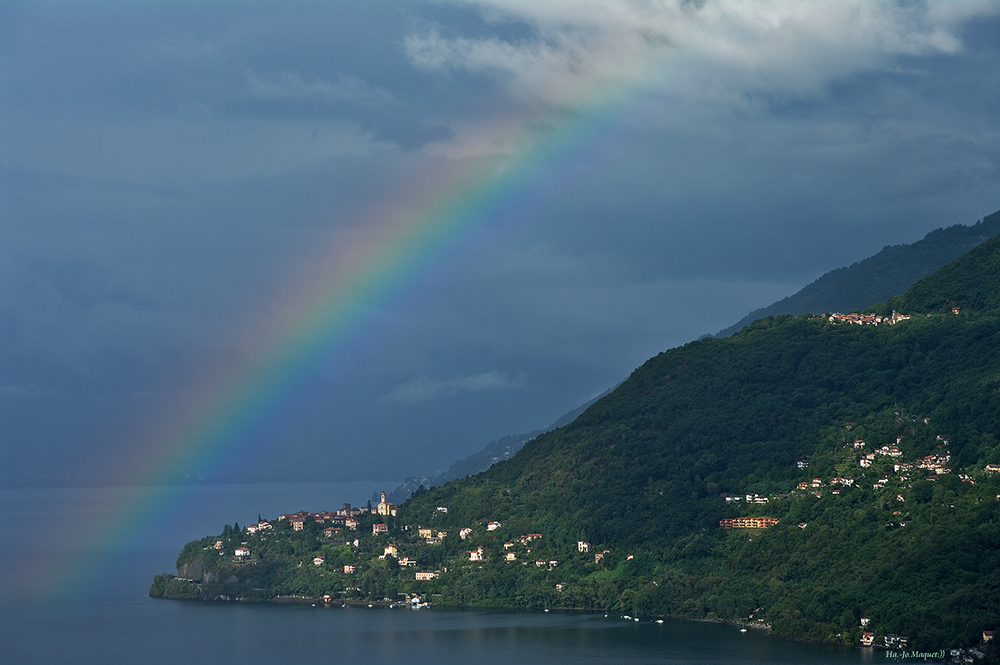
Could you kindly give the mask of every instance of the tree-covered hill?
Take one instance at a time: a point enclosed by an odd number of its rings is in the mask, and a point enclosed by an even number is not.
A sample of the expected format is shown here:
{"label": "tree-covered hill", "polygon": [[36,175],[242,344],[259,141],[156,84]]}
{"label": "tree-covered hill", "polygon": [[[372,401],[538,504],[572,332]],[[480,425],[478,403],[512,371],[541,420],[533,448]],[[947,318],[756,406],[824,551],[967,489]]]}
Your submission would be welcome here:
{"label": "tree-covered hill", "polygon": [[[875,255],[854,264],[828,272],[798,292],[767,307],[752,312],[733,325],[714,336],[719,337],[729,336],[760,318],[784,314],[816,313],[865,309],[904,291],[917,280],[935,271],[986,240],[1000,233],[1000,210],[971,226],[959,225],[933,230],[916,243],[888,246]],[[591,401],[564,415],[549,427],[526,434],[506,436],[490,443],[482,450],[456,462],[448,469],[435,475],[409,477],[398,487],[388,493],[390,500],[401,504],[421,486],[428,488],[483,471],[498,462],[509,458],[533,438],[571,422],[596,400]]]}
{"label": "tree-covered hill", "polygon": [[[918,311],[932,313],[945,313],[956,309],[988,314],[997,314],[1000,310],[1000,260],[995,239],[977,247],[932,275],[916,283],[904,294],[889,300],[888,309],[896,308],[907,311]],[[1000,218],[1000,212],[993,216]]]}
{"label": "tree-covered hill", "polygon": [[[450,605],[602,608],[638,616],[670,615],[768,625],[777,635],[857,644],[867,632],[885,644],[901,634],[920,652],[972,645],[1000,623],[1000,300],[1000,238],[993,238],[881,307],[902,309],[911,318],[864,326],[812,315],[768,317],[727,338],[696,341],[655,356],[570,424],[529,441],[516,455],[481,474],[417,493],[392,516],[367,517],[356,530],[321,537],[318,525],[253,534],[230,528],[216,555],[211,538],[189,544],[177,563],[186,573],[199,555],[206,566],[198,589],[175,579],[159,578],[150,593],[175,597],[271,599],[286,594],[378,599],[414,594]],[[234,562],[236,544],[244,542],[253,555]],[[769,518],[765,529],[746,518]]]}
{"label": "tree-covered hill", "polygon": [[[517,456],[476,477],[423,493],[405,505],[405,519],[457,525],[495,519],[519,532],[540,531],[556,545],[586,541],[603,550],[641,552],[646,562],[643,576],[613,574],[616,603],[624,609],[701,617],[748,617],[756,608],[778,633],[832,640],[861,630],[849,617],[876,617],[881,631],[909,633],[914,642],[930,649],[939,640],[972,642],[977,632],[1000,622],[1000,481],[986,466],[1000,463],[1000,326],[997,304],[985,295],[1000,292],[1000,239],[993,239],[940,272],[914,285],[899,302],[933,305],[932,316],[916,315],[895,325],[861,326],[814,317],[769,317],[728,339],[704,339],[658,355],[568,426],[530,442]],[[754,514],[779,517],[779,525],[748,537],[718,528],[722,518]],[[863,454],[884,446],[896,446],[909,468],[899,473],[883,454],[868,467],[859,466]],[[949,474],[918,467],[929,454],[948,458]],[[767,504],[725,501],[725,496],[768,496]],[[972,306],[955,316],[947,292]],[[799,483],[820,479],[820,491],[799,492]],[[832,493],[831,479],[845,477],[855,482]],[[643,604],[625,607],[636,594],[648,598]],[[433,514],[436,506],[448,507],[446,517]]]}
{"label": "tree-covered hill", "polygon": [[909,244],[887,246],[875,255],[853,264],[826,273],[796,293],[769,306],[751,312],[735,324],[717,333],[715,337],[724,337],[737,332],[757,319],[784,314],[797,315],[802,313],[847,312],[856,309],[864,309],[903,292],[916,281],[934,272],[986,240],[1000,234],[1000,210],[971,226],[956,225],[932,231],[919,241]]}

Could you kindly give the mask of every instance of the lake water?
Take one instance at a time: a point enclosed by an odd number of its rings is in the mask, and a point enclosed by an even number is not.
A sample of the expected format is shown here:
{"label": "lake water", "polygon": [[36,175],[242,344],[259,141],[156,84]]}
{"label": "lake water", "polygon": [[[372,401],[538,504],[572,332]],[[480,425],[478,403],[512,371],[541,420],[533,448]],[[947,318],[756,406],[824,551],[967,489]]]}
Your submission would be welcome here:
{"label": "lake water", "polygon": [[[0,663],[220,663],[241,660],[267,662],[464,663],[654,663],[751,665],[769,663],[864,663],[885,660],[881,652],[785,642],[752,630],[744,634],[731,626],[675,620],[635,622],[601,614],[566,612],[511,612],[208,604],[150,599],[146,594],[153,574],[174,571],[173,562],[185,541],[220,532],[225,522],[246,524],[287,511],[332,509],[347,501],[362,505],[381,484],[343,484],[218,486],[156,489],[104,488],[0,491]],[[135,523],[108,529],[123,513]],[[134,505],[154,506],[135,511]]]}

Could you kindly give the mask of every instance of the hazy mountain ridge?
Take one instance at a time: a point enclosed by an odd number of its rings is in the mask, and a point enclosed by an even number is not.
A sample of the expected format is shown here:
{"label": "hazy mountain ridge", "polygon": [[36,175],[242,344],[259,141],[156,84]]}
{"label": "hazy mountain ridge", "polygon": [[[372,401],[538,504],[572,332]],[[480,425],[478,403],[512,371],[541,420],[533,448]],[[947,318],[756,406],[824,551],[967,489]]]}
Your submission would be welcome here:
{"label": "hazy mountain ridge", "polygon": [[[488,469],[496,463],[510,458],[528,442],[540,435],[571,423],[593,403],[610,392],[610,390],[563,415],[548,427],[523,434],[505,436],[490,443],[482,450],[459,460],[445,471],[433,476],[407,477],[402,484],[386,494],[388,500],[393,503],[402,503],[422,486],[427,489],[445,484],[450,481],[479,473]],[[372,496],[372,503],[378,503],[380,496],[378,492]]]}
{"label": "hazy mountain ridge", "polygon": [[782,314],[797,315],[804,313],[845,312],[864,309],[904,292],[916,281],[936,271],[986,240],[1000,234],[1000,211],[985,217],[974,225],[956,225],[931,231],[922,239],[914,243],[887,246],[876,254],[849,266],[839,268],[826,273],[793,295],[750,313],[733,325],[715,334],[715,338],[729,336],[758,319]]}

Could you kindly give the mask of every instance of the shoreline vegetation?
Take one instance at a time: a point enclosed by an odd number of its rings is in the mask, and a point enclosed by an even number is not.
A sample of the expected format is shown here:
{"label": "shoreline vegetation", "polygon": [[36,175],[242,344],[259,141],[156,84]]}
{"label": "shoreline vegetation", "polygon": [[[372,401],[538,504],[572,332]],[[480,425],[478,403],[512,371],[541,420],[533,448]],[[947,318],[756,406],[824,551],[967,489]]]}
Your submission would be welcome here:
{"label": "shoreline vegetation", "polygon": [[265,603],[292,596],[365,604],[428,602],[447,607],[527,609],[578,608],[638,617],[668,617],[765,626],[777,637],[822,643],[874,646],[900,653],[936,653],[946,645],[950,658],[998,661],[993,633],[1000,621],[1000,398],[1000,239],[995,237],[885,303],[856,313],[767,317],[728,338],[701,340],[658,354],[571,423],[530,441],[518,453],[483,472],[429,489],[420,488],[399,507],[388,501],[318,513],[302,511],[248,526],[226,525],[222,533],[186,544],[177,560],[177,576],[156,576],[150,596]]}
{"label": "shoreline vegetation", "polygon": [[[771,629],[768,624],[733,621],[716,618],[696,618],[679,615],[655,615],[644,617],[633,617],[627,614],[611,613],[604,609],[563,606],[540,608],[496,607],[485,607],[472,605],[449,605],[437,603],[432,601],[420,603],[417,609],[435,608],[451,611],[499,611],[517,613],[546,613],[550,612],[565,613],[603,614],[607,618],[642,623],[661,623],[666,620],[674,620],[716,624],[759,631],[771,635]],[[244,598],[219,598],[208,600],[197,598],[184,598],[150,594],[151,596],[173,600],[193,600],[202,602],[288,605],[299,605],[329,609],[346,607],[392,609],[415,609],[415,603],[400,601],[353,599],[340,599],[325,600],[321,597],[311,597],[298,595],[278,596],[269,601],[254,601]],[[785,640],[805,643],[830,644],[819,641],[783,636],[774,636]]]}

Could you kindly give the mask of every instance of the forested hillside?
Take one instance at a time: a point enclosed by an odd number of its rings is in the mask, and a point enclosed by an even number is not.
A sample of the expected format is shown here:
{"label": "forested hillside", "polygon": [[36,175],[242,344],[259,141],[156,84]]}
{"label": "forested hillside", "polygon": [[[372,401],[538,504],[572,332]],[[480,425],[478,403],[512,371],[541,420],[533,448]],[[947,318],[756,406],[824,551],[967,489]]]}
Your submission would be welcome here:
{"label": "forested hillside", "polygon": [[[242,541],[256,554],[237,564],[230,555],[206,559],[213,575],[192,595],[265,600],[283,594],[380,599],[415,594],[441,603],[474,606],[599,608],[641,616],[673,615],[757,624],[789,637],[851,643],[870,637],[889,646],[900,635],[921,652],[973,644],[1000,623],[1000,378],[1000,238],[994,238],[875,310],[901,309],[911,318],[866,319],[872,326],[810,315],[767,317],[729,338],[699,340],[653,357],[572,423],[529,442],[517,455],[479,475],[418,493],[392,513],[320,536],[320,532],[255,535],[230,531],[220,553]],[[155,595],[181,596],[176,580],[159,579]],[[179,565],[209,549],[208,539],[189,544]]]}
{"label": "forested hillside", "polygon": [[[931,316],[919,315],[891,326],[851,325],[808,316],[767,318],[729,339],[707,339],[662,353],[637,369],[625,383],[568,426],[529,443],[516,457],[477,477],[422,494],[404,506],[406,521],[462,524],[498,520],[518,533],[542,532],[556,547],[586,541],[594,548],[635,554],[626,566],[611,569],[602,561],[575,581],[594,607],[609,604],[636,612],[747,618],[755,611],[779,633],[823,639],[858,637],[862,615],[885,633],[909,633],[913,643],[929,648],[938,640],[972,641],[978,632],[1000,622],[1000,479],[986,467],[1000,463],[1000,322],[995,304],[984,294],[997,293],[1000,240],[993,239],[940,273],[914,285],[900,301],[935,306]],[[778,517],[775,527],[752,532],[719,529],[720,520],[743,515]],[[953,292],[968,308],[953,315],[950,300],[920,295]],[[869,467],[860,465],[864,456],[886,446],[897,447],[899,455],[876,454]],[[944,466],[919,466],[929,455],[948,459]],[[455,586],[465,603],[484,597]],[[766,497],[768,502],[747,504],[746,495]],[[436,506],[448,507],[447,515],[432,513]]]}
{"label": "forested hillside", "polygon": [[[1000,232],[1000,210],[971,226],[959,225],[934,230],[915,243],[887,246],[877,254],[852,265],[830,271],[798,292],[767,307],[752,312],[732,326],[718,333],[715,337],[725,337],[737,332],[757,319],[784,314],[816,313],[865,309],[904,291],[917,280],[935,271]],[[492,442],[479,452],[458,461],[445,471],[434,475],[407,477],[403,484],[388,493],[390,501],[403,502],[421,486],[428,488],[486,470],[493,464],[511,457],[527,442],[539,435],[570,423],[596,400],[592,401],[566,414],[549,427],[526,434],[507,436]]]}

